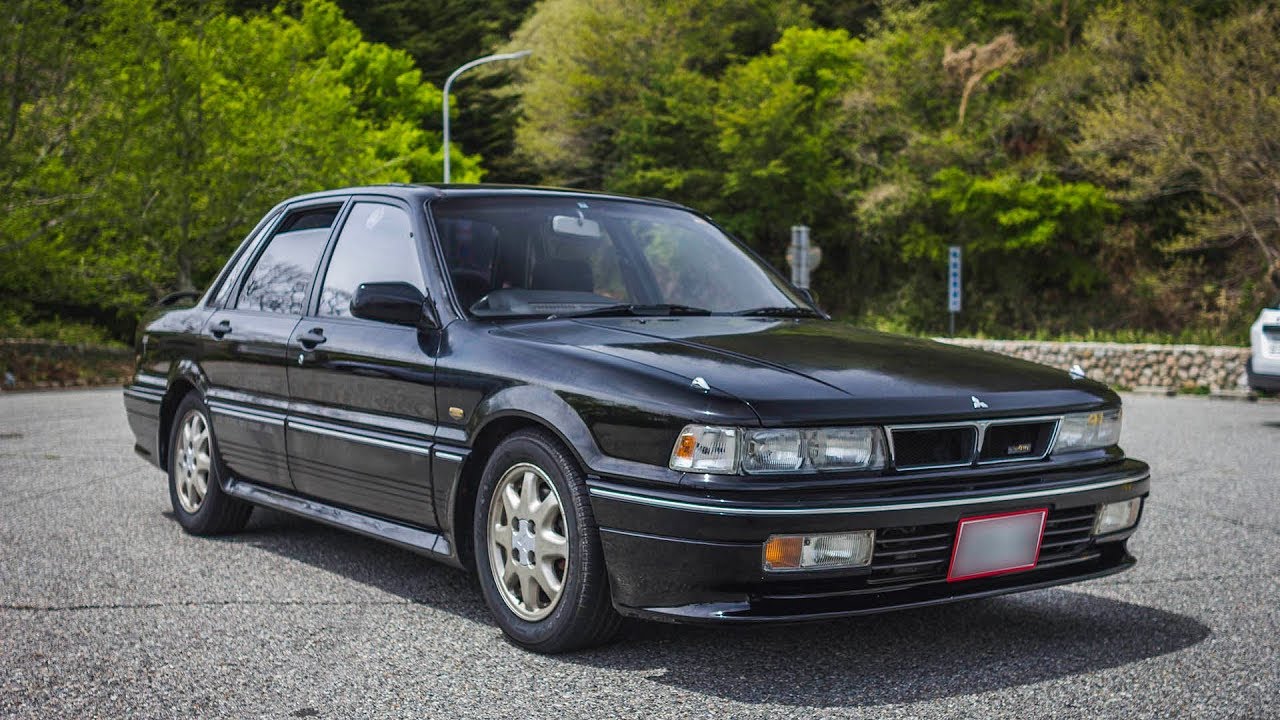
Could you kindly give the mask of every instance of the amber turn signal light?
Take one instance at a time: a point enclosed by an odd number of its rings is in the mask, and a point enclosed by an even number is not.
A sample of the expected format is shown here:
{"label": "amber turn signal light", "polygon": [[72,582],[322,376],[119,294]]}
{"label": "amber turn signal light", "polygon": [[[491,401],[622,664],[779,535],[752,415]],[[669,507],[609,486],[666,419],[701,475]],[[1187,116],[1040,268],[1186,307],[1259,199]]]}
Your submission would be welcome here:
{"label": "amber turn signal light", "polygon": [[772,571],[837,569],[867,566],[871,563],[874,546],[874,530],[862,530],[850,532],[807,535],[772,535],[764,544],[763,568]]}
{"label": "amber turn signal light", "polygon": [[769,569],[796,569],[800,568],[801,553],[803,538],[799,536],[773,536],[765,543],[764,566]]}
{"label": "amber turn signal light", "polygon": [[675,454],[675,457],[692,464],[693,456],[696,445],[696,439],[692,433],[687,433],[680,436]]}

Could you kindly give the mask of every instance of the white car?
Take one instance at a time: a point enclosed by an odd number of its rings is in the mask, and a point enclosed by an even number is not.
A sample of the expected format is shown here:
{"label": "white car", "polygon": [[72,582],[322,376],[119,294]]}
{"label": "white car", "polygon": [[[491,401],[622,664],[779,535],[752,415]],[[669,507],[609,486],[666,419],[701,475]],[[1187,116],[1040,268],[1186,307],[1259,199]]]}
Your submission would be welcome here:
{"label": "white car", "polygon": [[1264,308],[1251,328],[1251,338],[1252,354],[1247,371],[1248,384],[1253,390],[1264,391],[1280,391],[1280,299],[1270,308]]}

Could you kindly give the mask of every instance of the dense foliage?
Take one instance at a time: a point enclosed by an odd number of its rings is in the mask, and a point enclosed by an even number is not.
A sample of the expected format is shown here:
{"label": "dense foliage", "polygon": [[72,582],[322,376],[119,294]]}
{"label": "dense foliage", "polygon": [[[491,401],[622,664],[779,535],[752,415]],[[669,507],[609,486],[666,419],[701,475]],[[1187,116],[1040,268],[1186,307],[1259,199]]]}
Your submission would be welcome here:
{"label": "dense foliage", "polygon": [[[989,2],[874,3],[801,6],[736,2],[681,16],[681,4],[545,0],[513,41],[535,48],[520,85],[527,113],[517,135],[520,149],[543,176],[555,181],[666,196],[708,209],[780,265],[792,223],[808,223],[827,255],[814,281],[824,303],[837,313],[901,329],[932,332],[944,327],[943,253],[950,243],[966,248],[966,305],[961,327],[992,335],[1134,328],[1240,342],[1249,318],[1280,289],[1277,163],[1280,65],[1276,10],[1214,3]],[[565,35],[566,24],[589,30]]]}
{"label": "dense foliage", "polygon": [[[100,4],[62,7],[39,0],[6,4],[5,12],[15,32],[6,36],[2,98],[9,113],[0,164],[4,208],[0,218],[0,313],[38,322],[48,313],[86,316],[126,332],[141,308],[172,290],[193,288],[206,281],[265,210],[288,195],[335,186],[373,182],[439,180],[442,155],[438,135],[423,124],[441,111],[441,91],[423,81],[413,59],[402,51],[367,42],[336,6],[323,0],[305,1],[294,15],[281,10],[242,17],[221,12],[174,11],[145,0],[105,0]],[[477,157],[456,155],[455,174],[466,181],[481,178]]]}
{"label": "dense foliage", "polygon": [[959,323],[968,333],[1050,335],[1124,331],[1240,343],[1257,307],[1280,294],[1280,10],[1268,2],[1130,2],[1091,0],[802,2],[798,0],[517,0],[480,4],[456,0],[294,1],[234,0],[219,4],[146,0],[0,0],[6,32],[0,45],[0,327],[90,320],[124,336],[142,307],[169,290],[202,284],[266,206],[293,192],[359,182],[436,180],[439,173],[439,83],[460,62],[499,49],[532,48],[529,60],[477,71],[456,87],[461,108],[455,178],[550,183],[662,196],[705,209],[780,266],[792,223],[809,223],[825,257],[813,280],[823,304],[840,316],[898,329],[929,333],[945,328],[943,255],[951,243],[965,247],[966,306]]}

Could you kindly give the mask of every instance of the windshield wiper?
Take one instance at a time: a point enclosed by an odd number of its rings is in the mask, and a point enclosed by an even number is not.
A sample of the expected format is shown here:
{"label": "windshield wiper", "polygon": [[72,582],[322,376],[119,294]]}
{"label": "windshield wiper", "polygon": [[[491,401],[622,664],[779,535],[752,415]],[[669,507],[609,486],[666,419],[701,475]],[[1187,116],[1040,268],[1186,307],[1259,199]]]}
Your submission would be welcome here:
{"label": "windshield wiper", "polygon": [[674,304],[622,304],[610,305],[573,312],[559,313],[549,316],[549,318],[589,317],[612,316],[667,316],[680,315],[699,316],[712,315],[711,311],[703,308]]}
{"label": "windshield wiper", "polygon": [[730,314],[740,316],[757,316],[823,318],[821,314],[809,308],[796,306],[784,307],[762,307],[739,311]]}

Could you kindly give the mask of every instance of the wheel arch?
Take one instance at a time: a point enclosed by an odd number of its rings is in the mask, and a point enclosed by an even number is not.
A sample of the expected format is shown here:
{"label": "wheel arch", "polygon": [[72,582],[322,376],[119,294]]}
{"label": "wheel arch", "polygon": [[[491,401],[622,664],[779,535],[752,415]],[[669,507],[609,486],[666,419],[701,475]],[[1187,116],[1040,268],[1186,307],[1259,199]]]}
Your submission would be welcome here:
{"label": "wheel arch", "polygon": [[168,386],[161,401],[157,434],[157,444],[158,464],[163,469],[168,468],[169,458],[169,447],[173,424],[177,409],[185,397],[192,392],[199,393],[202,398],[207,384],[203,373],[194,362],[185,360],[177,363],[171,368]]}
{"label": "wheel arch", "polygon": [[502,440],[522,430],[539,429],[550,433],[570,452],[584,472],[588,469],[571,441],[546,418],[527,412],[509,410],[490,417],[474,432],[470,451],[463,463],[453,488],[448,514],[458,562],[467,569],[474,570],[473,524],[477,489],[482,475],[490,457]]}
{"label": "wheel arch", "polygon": [[459,564],[474,569],[472,538],[474,507],[479,480],[494,449],[506,437],[523,429],[540,428],[552,434],[568,451],[583,472],[590,473],[603,456],[582,417],[565,399],[551,389],[530,385],[517,385],[504,388],[488,396],[475,407],[466,431],[470,450],[449,493],[449,505],[443,514],[448,520]]}

